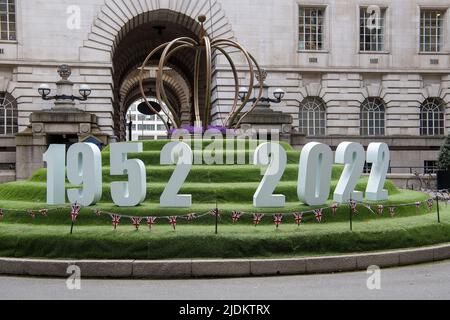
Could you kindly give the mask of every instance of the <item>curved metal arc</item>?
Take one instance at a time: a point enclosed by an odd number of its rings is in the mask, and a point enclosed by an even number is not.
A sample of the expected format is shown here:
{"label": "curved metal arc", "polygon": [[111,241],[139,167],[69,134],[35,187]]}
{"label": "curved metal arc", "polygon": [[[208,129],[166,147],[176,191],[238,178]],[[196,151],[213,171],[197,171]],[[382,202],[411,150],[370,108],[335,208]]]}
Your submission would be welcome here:
{"label": "curved metal arc", "polygon": [[194,48],[194,45],[192,43],[180,42],[180,45],[178,47],[172,48],[172,46],[179,43],[174,40],[165,48],[159,63],[156,81],[157,90],[156,91],[157,98],[160,103],[164,102],[169,109],[173,116],[174,123],[177,127],[181,127],[181,122],[175,110],[170,103],[167,96],[164,86],[162,76],[163,78],[163,69],[165,64],[169,58],[179,50],[186,48]]}
{"label": "curved metal arc", "polygon": [[195,59],[194,74],[194,106],[195,122],[194,126],[196,127],[200,125],[201,123],[200,111],[199,104],[199,75],[200,71],[201,53],[201,49],[197,47]]}
{"label": "curved metal arc", "polygon": [[[238,128],[243,120],[252,112],[253,112],[257,105],[261,99],[262,95],[264,82],[263,81],[259,81],[259,92],[258,96],[252,106],[238,121],[235,127],[236,128]],[[259,74],[261,75],[261,69],[255,58],[249,53],[249,55],[255,65],[257,69]]]}
{"label": "curved metal arc", "polygon": [[204,126],[205,130],[208,129],[209,124],[210,122],[211,100],[211,93],[212,71],[212,54],[211,56],[212,51],[210,39],[206,36],[203,39],[205,44],[206,60],[206,78],[205,101],[204,122]]}
{"label": "curved metal arc", "polygon": [[[163,44],[154,49],[146,58],[143,63],[140,69],[139,76],[139,87],[141,95],[143,99],[152,112],[156,114],[159,119],[163,122],[168,132],[170,131],[170,129],[167,121],[163,118],[159,112],[154,109],[148,101],[144,90],[143,83],[144,77],[143,73],[145,68],[152,56],[165,47],[170,42],[167,42]],[[172,119],[171,118],[169,114],[162,108],[163,113],[167,116],[168,120]]]}
{"label": "curved metal arc", "polygon": [[225,124],[228,124],[228,121],[230,117],[236,110],[238,104],[239,98],[239,79],[236,67],[230,56],[224,49],[219,46],[215,47],[215,48],[223,54],[229,63],[232,69],[235,85],[235,95],[232,108],[230,113],[227,116],[225,120]]}
{"label": "curved metal arc", "polygon": [[243,53],[247,60],[249,68],[250,76],[250,80],[249,89],[247,94],[243,102],[239,108],[235,112],[231,114],[230,119],[227,125],[228,127],[232,126],[239,114],[245,107],[253,92],[254,80],[254,74],[253,61],[250,56],[248,52],[238,43],[231,40],[225,39],[218,39],[213,42],[214,43],[213,48],[217,48],[224,45],[233,47],[237,49]]}

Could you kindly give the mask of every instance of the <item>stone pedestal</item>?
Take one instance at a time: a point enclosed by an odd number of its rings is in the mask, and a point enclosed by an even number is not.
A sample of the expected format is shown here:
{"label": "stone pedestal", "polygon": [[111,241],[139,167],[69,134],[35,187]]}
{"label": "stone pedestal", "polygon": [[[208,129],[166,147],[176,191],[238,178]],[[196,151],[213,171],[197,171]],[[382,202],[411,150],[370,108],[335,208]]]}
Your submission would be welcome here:
{"label": "stone pedestal", "polygon": [[257,106],[252,113],[245,117],[241,124],[241,131],[255,130],[258,134],[262,129],[267,131],[269,135],[271,130],[277,130],[280,134],[280,141],[291,143],[291,136],[293,119],[291,115],[284,113],[280,111],[275,111],[271,109],[269,103],[264,103]]}
{"label": "stone pedestal", "polygon": [[99,129],[97,123],[97,117],[93,114],[88,113],[77,109],[71,109],[66,108],[55,110],[34,112],[30,117],[30,124],[26,130],[16,135],[16,175],[18,180],[28,179],[37,170],[44,167],[43,156],[49,145],[53,143],[57,143],[70,145],[71,143],[85,140],[92,137],[104,145],[108,144],[108,136],[102,133]]}

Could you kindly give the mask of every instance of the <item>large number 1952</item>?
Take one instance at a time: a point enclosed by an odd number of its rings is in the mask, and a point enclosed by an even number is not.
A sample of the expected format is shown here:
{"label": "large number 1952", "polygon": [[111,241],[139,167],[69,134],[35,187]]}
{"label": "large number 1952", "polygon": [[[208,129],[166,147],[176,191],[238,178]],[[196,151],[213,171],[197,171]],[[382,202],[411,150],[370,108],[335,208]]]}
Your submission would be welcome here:
{"label": "large number 1952", "polygon": [[[383,189],[389,167],[390,155],[388,146],[384,143],[371,143],[367,150],[367,156],[362,145],[350,142],[343,142],[338,146],[335,156],[335,163],[345,166],[335,189],[333,200],[339,203],[344,203],[350,200],[363,201],[363,193],[354,190],[363,172],[365,161],[372,166],[365,194],[366,199],[372,201],[388,200],[388,192]],[[67,181],[75,187],[67,190],[67,197],[71,203],[78,203],[83,206],[93,205],[102,198],[102,162],[100,150],[92,143],[78,143],[71,146],[67,153]],[[116,206],[125,207],[136,206],[145,201],[147,192],[145,163],[138,159],[128,159],[128,153],[143,153],[143,143],[118,143],[110,145],[110,176],[128,176],[128,181],[111,182],[111,197]],[[297,188],[298,197],[301,202],[312,206],[326,204],[330,193],[333,161],[333,154],[330,147],[321,143],[313,142],[306,145],[301,152]],[[253,198],[253,204],[256,208],[275,207],[280,208],[285,206],[285,195],[273,194],[285,171],[287,164],[287,153],[280,144],[270,142],[259,145],[255,151],[253,161],[254,165],[266,168],[264,176]],[[160,207],[187,208],[192,207],[192,195],[183,195],[179,193],[192,168],[193,160],[193,152],[188,144],[181,142],[172,142],[165,145],[161,151],[160,158],[161,165],[176,165],[174,172],[160,198]],[[47,204],[52,205],[64,204],[66,196],[66,154],[65,145],[51,145],[42,159],[47,163]]]}

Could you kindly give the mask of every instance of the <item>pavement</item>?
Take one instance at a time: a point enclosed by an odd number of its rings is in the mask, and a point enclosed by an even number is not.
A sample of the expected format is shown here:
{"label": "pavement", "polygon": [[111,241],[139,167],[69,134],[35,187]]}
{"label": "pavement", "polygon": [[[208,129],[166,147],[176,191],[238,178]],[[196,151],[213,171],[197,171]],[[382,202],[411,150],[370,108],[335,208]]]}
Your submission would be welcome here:
{"label": "pavement", "polygon": [[[94,300],[102,299],[115,300],[141,299],[150,300],[271,300],[291,300],[366,299],[370,300],[381,299],[420,299],[431,300],[450,299],[450,261],[387,269],[381,269],[379,281],[372,281],[374,274],[366,271],[319,275],[284,276],[263,278],[249,278],[166,280],[106,280],[80,279],[80,290],[69,290],[65,278],[54,279],[50,278],[0,277],[0,300],[19,299],[33,300],[38,299],[52,299],[75,300],[81,299]],[[369,284],[380,284],[380,289],[369,290],[367,284],[369,279]],[[73,288],[76,282],[69,280],[69,287]]]}

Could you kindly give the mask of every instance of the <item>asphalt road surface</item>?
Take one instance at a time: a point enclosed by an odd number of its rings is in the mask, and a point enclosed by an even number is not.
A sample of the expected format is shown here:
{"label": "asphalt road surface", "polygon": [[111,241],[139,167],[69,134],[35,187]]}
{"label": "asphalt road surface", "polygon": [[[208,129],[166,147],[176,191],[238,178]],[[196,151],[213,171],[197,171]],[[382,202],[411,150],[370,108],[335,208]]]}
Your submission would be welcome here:
{"label": "asphalt road surface", "polygon": [[[17,299],[25,299],[29,300],[40,299],[83,299],[94,300],[101,299],[116,300],[135,299],[158,300],[265,300],[352,299],[450,299],[450,261],[439,263],[400,268],[381,270],[381,290],[369,290],[367,284],[370,274],[363,272],[320,275],[262,278],[157,281],[147,280],[93,280],[81,279],[81,290],[68,290],[65,279],[30,278],[12,277],[0,277],[0,300]],[[369,281],[372,285],[377,282]]]}

